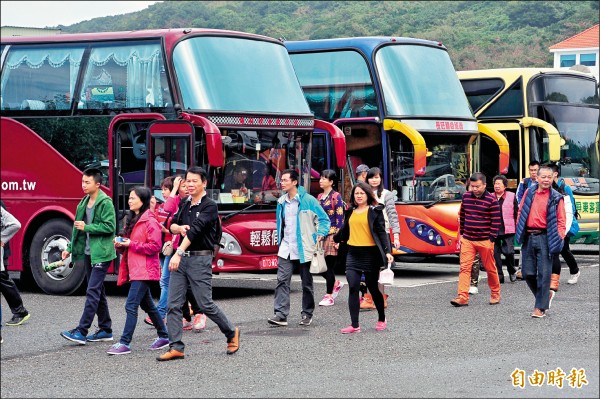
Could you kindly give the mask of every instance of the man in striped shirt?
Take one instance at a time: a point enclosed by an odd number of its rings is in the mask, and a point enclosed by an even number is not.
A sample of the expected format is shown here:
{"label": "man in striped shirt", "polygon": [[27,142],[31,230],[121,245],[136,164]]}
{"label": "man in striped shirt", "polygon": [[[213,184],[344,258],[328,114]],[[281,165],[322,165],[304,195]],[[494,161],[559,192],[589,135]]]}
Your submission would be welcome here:
{"label": "man in striped shirt", "polygon": [[497,236],[501,221],[501,214],[499,204],[495,196],[486,191],[486,178],[484,174],[476,172],[469,178],[471,190],[463,195],[459,216],[460,233],[461,237],[460,244],[460,267],[458,289],[458,296],[450,302],[457,307],[469,305],[469,290],[472,264],[477,253],[479,253],[486,272],[491,293],[490,304],[494,305],[500,303],[500,284],[494,258],[494,243]]}

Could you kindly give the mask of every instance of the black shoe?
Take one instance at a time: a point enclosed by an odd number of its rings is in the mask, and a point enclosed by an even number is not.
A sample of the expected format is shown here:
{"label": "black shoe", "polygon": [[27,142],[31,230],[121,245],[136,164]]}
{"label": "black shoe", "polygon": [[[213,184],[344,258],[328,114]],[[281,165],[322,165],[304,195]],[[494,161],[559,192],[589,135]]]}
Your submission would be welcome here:
{"label": "black shoe", "polygon": [[499,276],[499,280],[500,284],[504,284],[504,276],[502,275],[503,276]]}
{"label": "black shoe", "polygon": [[22,324],[27,320],[30,318],[30,314],[26,313],[25,315],[12,315],[14,316],[10,320],[5,323],[8,326],[17,326]]}
{"label": "black shoe", "polygon": [[304,316],[303,314],[302,319],[299,323],[299,325],[309,326],[312,322],[312,317],[305,315]]}
{"label": "black shoe", "polygon": [[516,274],[509,274],[510,281],[512,282],[516,282],[517,279]]}
{"label": "black shoe", "polygon": [[268,323],[272,325],[279,326],[287,326],[288,324],[288,323],[286,318],[282,318],[278,316],[274,316],[274,317],[268,319]]}

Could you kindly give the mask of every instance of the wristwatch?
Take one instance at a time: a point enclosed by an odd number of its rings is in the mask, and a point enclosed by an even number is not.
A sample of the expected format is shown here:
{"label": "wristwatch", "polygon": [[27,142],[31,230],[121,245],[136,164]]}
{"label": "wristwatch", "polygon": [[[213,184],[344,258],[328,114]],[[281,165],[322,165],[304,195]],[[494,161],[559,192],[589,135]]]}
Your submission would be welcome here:
{"label": "wristwatch", "polygon": [[179,247],[176,251],[176,254],[180,256],[181,257],[183,257],[185,253],[186,252],[181,249]]}

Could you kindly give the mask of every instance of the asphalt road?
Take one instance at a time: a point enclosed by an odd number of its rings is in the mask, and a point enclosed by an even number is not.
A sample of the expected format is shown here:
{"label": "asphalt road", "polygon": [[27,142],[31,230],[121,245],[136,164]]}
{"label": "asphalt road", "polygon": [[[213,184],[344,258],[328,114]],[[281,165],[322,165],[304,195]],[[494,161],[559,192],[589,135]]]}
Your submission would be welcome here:
{"label": "asphalt road", "polygon": [[[451,259],[436,263],[410,264],[397,271],[394,286],[389,288],[388,330],[375,332],[376,312],[361,312],[361,334],[341,335],[339,329],[348,325],[347,288],[343,289],[334,306],[316,309],[313,324],[308,327],[299,327],[301,293],[298,275],[294,275],[290,321],[288,328],[270,328],[265,319],[272,315],[275,274],[218,275],[214,280],[216,302],[241,330],[240,351],[232,356],[225,355],[225,338],[210,320],[203,333],[183,332],[187,355],[184,360],[162,363],[155,360],[156,353],[146,349],[155,337],[155,331],[139,319],[130,355],[109,356],[105,353],[111,343],[90,343],[80,347],[61,338],[59,332],[76,326],[84,304],[85,296],[58,297],[23,291],[24,303],[33,316],[23,326],[1,328],[4,341],[1,347],[1,397],[409,397],[599,397],[599,282],[598,259],[596,255],[577,255],[583,272],[578,285],[567,285],[568,269],[563,269],[560,289],[548,316],[543,319],[530,318],[535,299],[523,281],[502,285],[502,303],[497,306],[489,306],[489,290],[485,281],[480,284],[480,294],[473,296],[468,307],[454,309],[449,302],[456,294],[458,265]],[[124,323],[126,290],[108,281],[109,302],[116,340],[120,336]],[[544,383],[539,387],[526,381],[523,388],[514,386],[511,374],[517,369],[528,378],[537,370],[545,375]],[[571,387],[568,378],[574,368],[587,380],[580,388]],[[548,379],[559,368],[564,371],[563,389],[548,383]],[[325,288],[322,277],[316,277],[316,301],[323,296]],[[1,300],[4,322],[11,315],[6,302]]]}

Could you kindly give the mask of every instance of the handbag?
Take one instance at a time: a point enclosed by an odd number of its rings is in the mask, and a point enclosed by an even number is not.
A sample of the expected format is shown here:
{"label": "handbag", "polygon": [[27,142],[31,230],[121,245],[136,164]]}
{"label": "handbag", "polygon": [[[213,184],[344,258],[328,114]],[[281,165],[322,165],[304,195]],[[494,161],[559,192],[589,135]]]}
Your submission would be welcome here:
{"label": "handbag", "polygon": [[323,245],[323,241],[317,242],[316,250],[313,256],[309,270],[311,274],[319,274],[323,273],[327,271],[327,266],[325,260]]}
{"label": "handbag", "polygon": [[173,245],[172,241],[168,241],[164,243],[161,251],[164,256],[171,256],[173,253]]}

